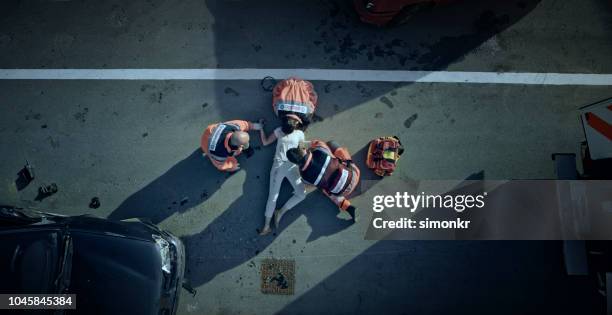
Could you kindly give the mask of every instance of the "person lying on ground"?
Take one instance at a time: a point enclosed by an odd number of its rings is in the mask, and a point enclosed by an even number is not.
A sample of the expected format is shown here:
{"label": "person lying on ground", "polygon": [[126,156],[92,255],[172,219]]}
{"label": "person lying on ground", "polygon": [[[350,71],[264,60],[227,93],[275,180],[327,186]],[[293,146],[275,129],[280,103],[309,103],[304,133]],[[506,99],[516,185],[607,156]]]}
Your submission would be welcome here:
{"label": "person lying on ground", "polygon": [[[273,164],[270,173],[269,192],[264,215],[265,219],[263,227],[258,231],[261,236],[269,234],[271,231],[270,225],[273,215],[278,217],[279,213],[283,213],[289,210],[304,199],[306,194],[304,183],[301,181],[298,169],[295,165],[287,160],[286,153],[289,150],[298,146],[300,142],[304,141],[304,135],[302,122],[297,116],[289,115],[282,122],[281,127],[276,128],[273,133],[266,137],[263,127],[260,130],[261,141],[264,146],[277,142],[276,149],[273,159]],[[284,204],[282,208],[275,210],[282,182],[286,177],[294,190],[292,197]],[[278,229],[278,218],[275,222]],[[263,126],[263,120],[259,121]]]}

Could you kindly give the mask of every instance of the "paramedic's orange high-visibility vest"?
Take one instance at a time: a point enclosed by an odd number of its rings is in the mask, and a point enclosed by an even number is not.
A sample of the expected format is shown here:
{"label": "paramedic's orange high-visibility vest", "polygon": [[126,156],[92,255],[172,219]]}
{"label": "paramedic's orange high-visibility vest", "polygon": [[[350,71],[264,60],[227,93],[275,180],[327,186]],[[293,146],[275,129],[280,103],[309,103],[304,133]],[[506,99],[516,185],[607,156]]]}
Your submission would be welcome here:
{"label": "paramedic's orange high-visibility vest", "polygon": [[237,131],[249,131],[252,126],[248,121],[238,120],[234,120],[225,122],[209,125],[205,130],[201,138],[201,148],[202,150],[216,168],[222,171],[227,171],[235,169],[238,165],[236,157],[240,155],[242,150],[238,149],[233,149],[230,144],[230,139],[233,133]]}
{"label": "paramedic's orange high-visibility vest", "polygon": [[342,161],[352,159],[345,148],[339,148],[332,152],[330,148],[323,142],[318,140],[311,141],[311,150],[308,155],[306,163],[300,168],[300,173],[304,181],[319,188],[328,194],[335,195],[343,195],[348,196],[355,188],[359,181],[360,171],[354,163],[349,166]]}

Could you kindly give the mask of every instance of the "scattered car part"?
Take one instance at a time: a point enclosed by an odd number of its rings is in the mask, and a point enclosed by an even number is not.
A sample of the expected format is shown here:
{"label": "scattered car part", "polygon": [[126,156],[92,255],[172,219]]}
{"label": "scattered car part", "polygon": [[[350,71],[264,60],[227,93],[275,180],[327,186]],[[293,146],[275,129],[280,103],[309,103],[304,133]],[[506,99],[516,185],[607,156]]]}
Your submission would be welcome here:
{"label": "scattered car part", "polygon": [[35,177],[34,168],[26,159],[26,163],[24,166],[17,174],[17,178],[15,182],[18,191],[24,189],[27,185],[33,181]]}
{"label": "scattered car part", "polygon": [[98,197],[93,197],[90,202],[89,204],[89,208],[96,209],[100,207],[100,202]]}
{"label": "scattered car part", "polygon": [[38,194],[35,200],[40,201],[56,193],[57,193],[58,189],[57,184],[53,183],[49,185],[43,185],[38,188]]}

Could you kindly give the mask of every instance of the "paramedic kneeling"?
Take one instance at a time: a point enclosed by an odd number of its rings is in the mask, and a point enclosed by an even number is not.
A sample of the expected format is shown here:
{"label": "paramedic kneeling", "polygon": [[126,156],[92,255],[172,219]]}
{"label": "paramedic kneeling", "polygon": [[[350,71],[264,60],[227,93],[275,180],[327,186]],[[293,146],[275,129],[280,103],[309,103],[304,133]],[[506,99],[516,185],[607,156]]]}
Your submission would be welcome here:
{"label": "paramedic kneeling", "polygon": [[228,172],[234,172],[240,169],[239,164],[236,158],[244,151],[249,158],[253,154],[253,150],[249,145],[250,138],[247,132],[250,130],[257,130],[261,129],[261,124],[240,120],[234,120],[210,125],[205,129],[201,139],[201,148],[206,156],[210,159],[211,162],[218,170]]}
{"label": "paramedic kneeling", "polygon": [[316,186],[326,195],[342,210],[348,212],[354,222],[356,218],[355,213],[356,207],[352,206],[348,198],[357,186],[360,178],[360,170],[352,161],[347,149],[339,146],[333,142],[326,143],[319,140],[314,140],[310,142],[309,148],[301,147],[288,150],[286,154],[289,161],[298,165],[302,179],[308,184]]}

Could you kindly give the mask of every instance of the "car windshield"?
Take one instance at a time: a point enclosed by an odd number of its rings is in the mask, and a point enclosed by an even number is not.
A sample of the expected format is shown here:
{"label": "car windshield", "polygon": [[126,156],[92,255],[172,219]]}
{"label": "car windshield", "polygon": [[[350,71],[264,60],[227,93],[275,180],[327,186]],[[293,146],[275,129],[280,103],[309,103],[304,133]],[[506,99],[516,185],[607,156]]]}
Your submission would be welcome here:
{"label": "car windshield", "polygon": [[60,266],[63,248],[62,244],[63,240],[57,231],[51,231],[47,230],[41,231],[26,230],[18,231],[0,231],[0,250],[3,254],[0,258],[0,292],[23,293],[55,293],[57,286],[55,283],[58,275],[58,271]]}

